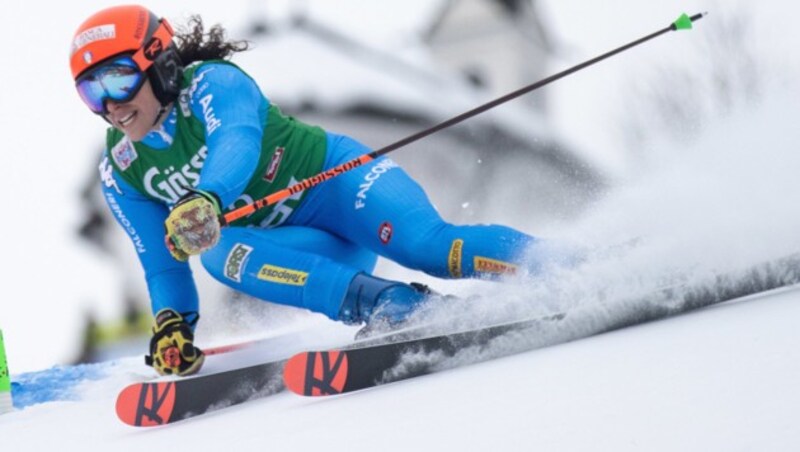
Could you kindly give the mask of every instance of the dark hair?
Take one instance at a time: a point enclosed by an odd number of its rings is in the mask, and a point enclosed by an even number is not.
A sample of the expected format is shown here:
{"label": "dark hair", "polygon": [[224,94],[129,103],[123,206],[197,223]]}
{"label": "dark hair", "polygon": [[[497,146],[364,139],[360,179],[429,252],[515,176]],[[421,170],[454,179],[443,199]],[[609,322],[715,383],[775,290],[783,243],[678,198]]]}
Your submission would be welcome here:
{"label": "dark hair", "polygon": [[213,25],[206,33],[202,19],[199,15],[194,15],[189,18],[186,27],[178,30],[175,35],[179,55],[182,62],[187,65],[193,62],[220,59],[228,59],[235,53],[249,49],[250,43],[244,40],[225,40],[226,30],[219,24]]}

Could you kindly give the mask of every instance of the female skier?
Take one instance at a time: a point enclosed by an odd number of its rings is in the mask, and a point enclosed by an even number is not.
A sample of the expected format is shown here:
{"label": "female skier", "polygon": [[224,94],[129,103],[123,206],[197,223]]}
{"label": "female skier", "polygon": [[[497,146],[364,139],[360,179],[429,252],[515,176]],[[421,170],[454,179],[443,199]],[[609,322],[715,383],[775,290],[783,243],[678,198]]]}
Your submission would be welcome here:
{"label": "female skier", "polygon": [[73,37],[70,64],[77,91],[88,108],[110,124],[99,169],[105,201],[132,241],[145,273],[155,324],[146,361],[160,374],[188,375],[197,372],[203,364],[204,353],[194,345],[193,331],[199,317],[198,295],[187,260],[197,254],[212,277],[236,290],[263,300],[308,309],[349,324],[402,321],[431,295],[422,287],[372,276],[378,254],[409,268],[442,278],[491,278],[515,272],[527,247],[537,240],[512,228],[496,225],[455,226],[442,220],[419,185],[390,159],[380,158],[222,227],[220,215],[371,151],[348,136],[336,134],[286,116],[261,91],[254,79],[227,59],[248,47],[246,42],[225,40],[223,28],[215,26],[206,33],[199,17],[192,18],[188,33],[175,35],[168,22],[140,5],[102,9],[82,23]]}

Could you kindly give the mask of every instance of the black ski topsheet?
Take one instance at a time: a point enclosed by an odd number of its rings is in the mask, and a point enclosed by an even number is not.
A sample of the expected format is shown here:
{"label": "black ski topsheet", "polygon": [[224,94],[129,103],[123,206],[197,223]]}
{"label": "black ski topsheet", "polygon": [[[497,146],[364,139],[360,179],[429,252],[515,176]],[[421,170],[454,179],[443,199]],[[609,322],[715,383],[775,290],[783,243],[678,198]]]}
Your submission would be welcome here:
{"label": "black ski topsheet", "polygon": [[[659,291],[646,298],[619,305],[633,308],[578,331],[561,331],[556,334],[541,334],[545,328],[560,328],[559,317],[544,318],[519,321],[450,334],[357,348],[306,352],[295,355],[287,361],[284,371],[284,383],[291,391],[304,396],[321,396],[345,393],[411,378],[450,368],[566,342],[676,315],[719,303],[790,285],[800,283],[800,253],[772,262],[751,267],[744,271],[717,276],[704,284],[678,286]],[[658,303],[660,299],[668,302]]]}
{"label": "black ski topsheet", "polygon": [[254,399],[268,396],[283,391],[282,372],[285,361],[276,361],[223,372],[168,381],[135,383],[128,386],[119,393],[116,403],[116,411],[120,420],[129,425],[138,427],[164,425]]}
{"label": "black ski topsheet", "polygon": [[295,355],[288,360],[284,372],[284,384],[294,393],[307,396],[315,396],[341,394],[423,375],[437,371],[446,360],[471,347],[485,347],[493,340],[513,332],[520,333],[538,326],[545,322],[551,322],[555,319],[534,319],[498,325],[455,333],[405,341],[347,349],[305,352]]}

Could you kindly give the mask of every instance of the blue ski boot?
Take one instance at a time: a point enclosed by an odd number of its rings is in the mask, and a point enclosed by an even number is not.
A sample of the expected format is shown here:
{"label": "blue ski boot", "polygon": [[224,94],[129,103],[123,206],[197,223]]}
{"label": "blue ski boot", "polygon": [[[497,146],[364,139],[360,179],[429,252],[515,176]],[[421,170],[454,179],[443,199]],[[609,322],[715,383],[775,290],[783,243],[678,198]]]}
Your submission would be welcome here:
{"label": "blue ski boot", "polygon": [[[434,294],[427,286],[417,283],[407,284],[395,281],[386,280],[363,273],[358,273],[351,282],[339,312],[339,319],[347,324],[359,324],[363,322],[367,324],[364,331],[376,332],[382,330],[389,330],[396,329],[406,322],[410,316],[424,304],[429,297]],[[361,337],[369,335],[360,331],[357,336]]]}

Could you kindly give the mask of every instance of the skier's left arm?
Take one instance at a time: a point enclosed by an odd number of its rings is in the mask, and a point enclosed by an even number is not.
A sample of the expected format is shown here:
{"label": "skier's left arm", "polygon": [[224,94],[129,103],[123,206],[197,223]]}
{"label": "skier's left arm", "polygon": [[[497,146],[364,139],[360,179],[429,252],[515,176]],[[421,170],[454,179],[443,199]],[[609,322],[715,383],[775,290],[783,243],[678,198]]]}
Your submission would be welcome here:
{"label": "skier's left arm", "polygon": [[264,128],[264,119],[267,109],[267,102],[255,82],[238,68],[229,65],[209,63],[198,69],[197,73],[202,79],[190,101],[191,112],[204,123],[208,154],[202,169],[197,189],[213,193],[218,196],[223,206],[230,205],[242,194],[257,167],[261,151],[261,145]]}
{"label": "skier's left arm", "polygon": [[[227,64],[205,63],[195,73],[188,106],[192,115],[201,120],[204,125],[208,152],[196,190],[183,197],[175,206],[166,224],[167,232],[176,255],[180,257],[181,251],[187,255],[199,254],[215,245],[220,236],[220,224],[216,221],[225,206],[232,204],[243,192],[256,170],[261,152],[261,144],[268,103],[255,82],[238,68]],[[195,221],[186,221],[187,216],[192,217]]]}

